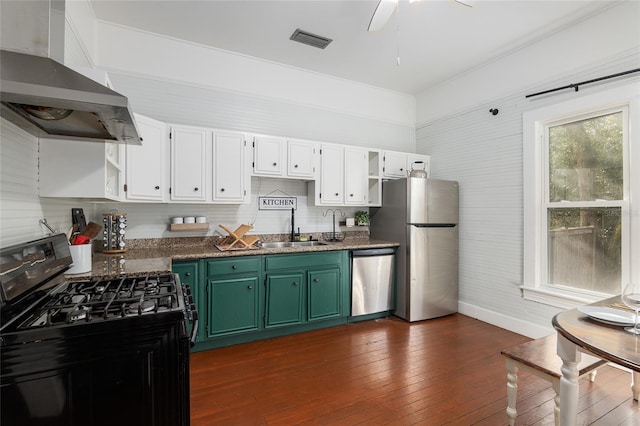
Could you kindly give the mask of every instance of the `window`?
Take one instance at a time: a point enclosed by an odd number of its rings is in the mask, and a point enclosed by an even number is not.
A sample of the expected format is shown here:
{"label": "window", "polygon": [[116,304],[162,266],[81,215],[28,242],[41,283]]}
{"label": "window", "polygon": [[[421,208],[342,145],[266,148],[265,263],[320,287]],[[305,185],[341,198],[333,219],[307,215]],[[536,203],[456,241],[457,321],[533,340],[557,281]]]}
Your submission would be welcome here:
{"label": "window", "polygon": [[572,100],[525,113],[523,117],[524,147],[524,292],[525,298],[567,308],[621,293],[624,282],[639,280],[640,265],[633,266],[631,253],[640,254],[639,219],[640,201],[633,206],[630,201],[640,199],[640,173],[632,171],[631,164],[640,164],[640,144],[637,133],[632,134],[631,130],[637,128],[639,84],[585,96],[577,96]]}

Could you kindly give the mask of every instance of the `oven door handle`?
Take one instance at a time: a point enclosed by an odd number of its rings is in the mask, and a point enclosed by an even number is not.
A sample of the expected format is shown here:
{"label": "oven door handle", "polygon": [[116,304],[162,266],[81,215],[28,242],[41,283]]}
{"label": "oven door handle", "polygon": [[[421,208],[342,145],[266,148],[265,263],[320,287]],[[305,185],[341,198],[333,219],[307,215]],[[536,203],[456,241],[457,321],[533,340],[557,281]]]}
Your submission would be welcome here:
{"label": "oven door handle", "polygon": [[190,341],[190,347],[194,347],[197,335],[198,325],[198,314],[196,310],[193,310],[191,313],[193,326],[192,327]]}

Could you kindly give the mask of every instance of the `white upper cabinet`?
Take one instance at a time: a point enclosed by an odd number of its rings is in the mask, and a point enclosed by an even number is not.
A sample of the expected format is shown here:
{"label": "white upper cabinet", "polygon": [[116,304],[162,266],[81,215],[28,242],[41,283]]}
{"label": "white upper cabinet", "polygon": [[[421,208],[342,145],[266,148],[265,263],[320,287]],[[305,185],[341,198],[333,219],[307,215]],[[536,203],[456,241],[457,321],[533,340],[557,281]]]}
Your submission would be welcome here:
{"label": "white upper cabinet", "polygon": [[368,153],[367,149],[354,147],[344,147],[345,180],[344,204],[349,205],[367,205],[368,162]]}
{"label": "white upper cabinet", "polygon": [[286,161],[286,150],[285,139],[276,137],[254,135],[253,138],[253,175],[257,176],[276,177],[284,177],[286,169],[285,165]]}
{"label": "white upper cabinet", "polygon": [[320,149],[320,172],[316,179],[310,182],[308,188],[308,199],[316,205],[345,206],[380,206],[382,182],[381,171],[381,163],[382,155],[379,150],[354,146],[330,144],[321,144]]}
{"label": "white upper cabinet", "polygon": [[405,153],[389,151],[384,151],[383,156],[383,176],[386,178],[400,178],[407,177],[407,154]]}
{"label": "white upper cabinet", "polygon": [[252,172],[253,176],[275,177],[310,180],[315,178],[316,174],[316,170],[318,143],[311,141],[300,140],[258,135],[252,136],[253,156],[253,167]]}
{"label": "white upper cabinet", "polygon": [[246,137],[245,133],[241,133],[213,130],[213,202],[222,203],[230,203],[239,204],[248,203],[250,199],[248,188],[250,184],[250,177],[249,168],[246,163],[246,154],[247,148]]}
{"label": "white upper cabinet", "polygon": [[310,197],[314,199],[316,205],[344,205],[344,146],[331,144],[322,144],[320,147],[320,174],[318,179],[309,186],[311,192]]}
{"label": "white upper cabinet", "polygon": [[124,146],[116,143],[100,143],[51,139],[41,139],[39,147],[39,196],[44,197],[58,197],[104,199],[119,201],[123,199],[124,161]]}
{"label": "white upper cabinet", "polygon": [[318,144],[315,142],[291,139],[287,140],[287,176],[291,178],[304,179],[314,179],[316,175],[316,169]]}
{"label": "white upper cabinet", "polygon": [[170,134],[171,156],[171,188],[170,197],[171,201],[207,202],[207,173],[211,168],[211,145],[210,141],[211,133],[208,129],[197,127],[172,125]]}
{"label": "white upper cabinet", "polygon": [[144,116],[135,114],[136,125],[142,138],[142,145],[126,145],[126,181],[125,192],[126,200],[139,201],[167,202],[169,198],[169,150],[167,124]]}
{"label": "white upper cabinet", "polygon": [[383,151],[383,177],[392,179],[408,177],[413,166],[418,169],[422,169],[422,166],[413,163],[416,161],[422,161],[428,176],[430,176],[430,157],[426,155],[389,151]]}

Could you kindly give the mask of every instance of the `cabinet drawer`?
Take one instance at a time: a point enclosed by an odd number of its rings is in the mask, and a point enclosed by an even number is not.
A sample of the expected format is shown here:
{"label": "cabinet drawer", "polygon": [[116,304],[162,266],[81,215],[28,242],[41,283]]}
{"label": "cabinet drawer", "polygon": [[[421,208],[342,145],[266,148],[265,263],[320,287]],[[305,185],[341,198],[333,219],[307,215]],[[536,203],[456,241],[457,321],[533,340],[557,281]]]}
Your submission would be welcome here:
{"label": "cabinet drawer", "polygon": [[298,269],[334,264],[340,264],[341,260],[341,252],[337,251],[333,252],[329,252],[309,254],[276,255],[266,256],[265,259],[265,269],[267,270],[297,268]]}
{"label": "cabinet drawer", "polygon": [[244,258],[237,258],[221,260],[213,260],[207,261],[207,276],[223,275],[244,273],[259,272],[261,260],[260,256],[254,256],[256,257]]}

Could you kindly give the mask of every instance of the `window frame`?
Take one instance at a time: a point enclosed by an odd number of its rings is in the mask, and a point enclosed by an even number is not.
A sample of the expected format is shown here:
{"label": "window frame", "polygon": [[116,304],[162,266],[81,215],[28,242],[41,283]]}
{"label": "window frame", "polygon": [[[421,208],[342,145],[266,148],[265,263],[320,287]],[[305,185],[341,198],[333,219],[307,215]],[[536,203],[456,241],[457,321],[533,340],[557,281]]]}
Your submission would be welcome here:
{"label": "window frame", "polygon": [[[620,206],[622,210],[622,257],[621,286],[628,281],[640,282],[640,264],[634,265],[632,259],[640,259],[640,131],[640,83],[634,83],[590,94],[575,94],[573,98],[523,113],[523,256],[523,298],[567,309],[606,298],[608,294],[564,286],[548,284],[547,212],[550,205],[556,205],[560,203],[549,201],[548,175],[549,171],[547,129],[552,125],[622,110],[625,135],[623,142],[623,161],[624,173],[623,200],[578,202],[563,203],[567,208]],[[634,205],[630,200],[637,200]]]}

